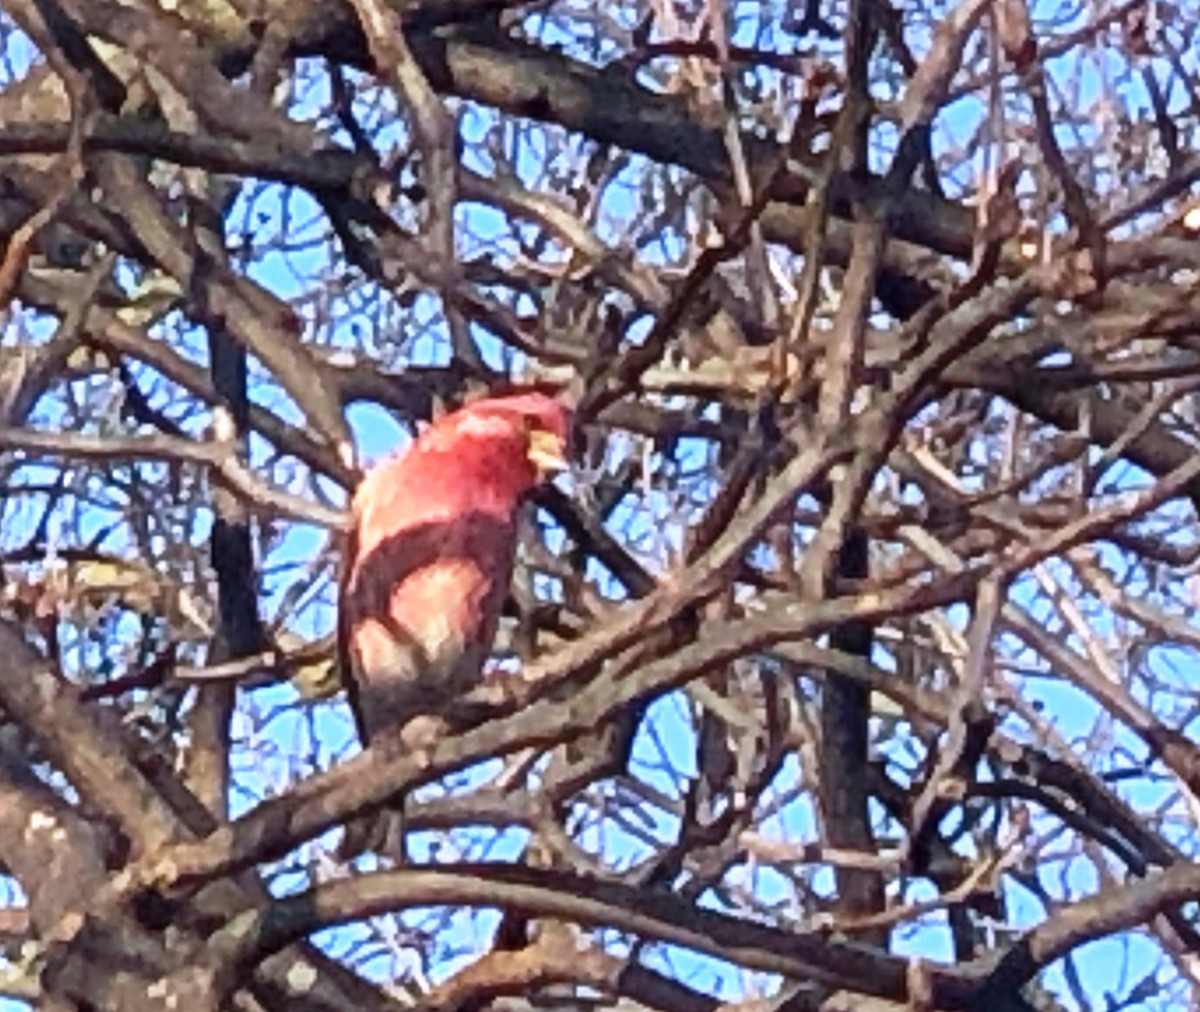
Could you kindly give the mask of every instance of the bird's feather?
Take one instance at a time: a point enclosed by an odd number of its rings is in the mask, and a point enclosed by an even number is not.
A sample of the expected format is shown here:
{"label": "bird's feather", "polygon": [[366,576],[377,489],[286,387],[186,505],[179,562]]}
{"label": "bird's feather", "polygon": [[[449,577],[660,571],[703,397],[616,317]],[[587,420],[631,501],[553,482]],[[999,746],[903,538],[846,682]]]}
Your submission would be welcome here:
{"label": "bird's feather", "polygon": [[482,674],[510,582],[522,499],[543,477],[531,458],[531,435],[547,433],[565,445],[567,420],[563,408],[547,396],[536,394],[482,401],[437,420],[408,447],[370,470],[356,492],[339,581],[338,650],[344,680],[363,746],[382,734],[400,730],[417,716],[438,715],[449,701],[468,692]]}
{"label": "bird's feather", "polygon": [[521,499],[541,478],[529,458],[531,432],[544,431],[566,441],[565,409],[544,394],[529,394],[482,401],[437,420],[410,447],[371,468],[356,492],[341,574],[338,635],[343,671],[364,744],[373,736],[402,722],[409,714],[436,709],[439,700],[463,694],[478,678],[492,641],[511,576]]}

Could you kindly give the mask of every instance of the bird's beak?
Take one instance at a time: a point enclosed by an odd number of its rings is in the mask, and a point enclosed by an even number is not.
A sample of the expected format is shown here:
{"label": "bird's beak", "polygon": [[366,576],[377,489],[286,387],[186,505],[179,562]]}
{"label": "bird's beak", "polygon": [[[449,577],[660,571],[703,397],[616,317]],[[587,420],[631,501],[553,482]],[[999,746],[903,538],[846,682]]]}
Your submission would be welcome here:
{"label": "bird's beak", "polygon": [[566,457],[565,441],[556,434],[544,429],[533,429],[529,435],[528,459],[534,464],[540,475],[552,474],[569,469],[569,463]]}

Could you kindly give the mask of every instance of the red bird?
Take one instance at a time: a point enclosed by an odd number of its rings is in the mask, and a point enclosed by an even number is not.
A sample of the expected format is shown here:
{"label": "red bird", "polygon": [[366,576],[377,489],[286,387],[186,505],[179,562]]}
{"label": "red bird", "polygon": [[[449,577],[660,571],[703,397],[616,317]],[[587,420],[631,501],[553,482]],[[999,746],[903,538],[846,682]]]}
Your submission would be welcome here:
{"label": "red bird", "polygon": [[[481,399],[432,423],[410,446],[371,469],[354,494],[350,532],[342,567],[338,629],[338,650],[343,677],[363,747],[382,734],[396,732],[416,716],[435,714],[479,682],[511,580],[521,503],[551,472],[565,468],[569,412],[560,402],[541,392]],[[382,847],[378,834],[394,827],[348,828],[342,856]],[[385,848],[392,852],[398,843],[393,838]]]}

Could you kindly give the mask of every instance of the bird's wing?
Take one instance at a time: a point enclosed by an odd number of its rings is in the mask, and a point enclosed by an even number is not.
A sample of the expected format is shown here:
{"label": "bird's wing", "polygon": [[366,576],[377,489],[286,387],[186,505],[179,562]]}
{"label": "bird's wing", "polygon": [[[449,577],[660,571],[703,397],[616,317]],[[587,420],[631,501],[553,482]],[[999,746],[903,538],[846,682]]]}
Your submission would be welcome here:
{"label": "bird's wing", "polygon": [[406,527],[376,541],[371,550],[350,555],[339,612],[339,635],[348,667],[351,700],[362,739],[407,721],[416,714],[437,712],[445,700],[462,695],[476,683],[491,646],[502,601],[508,588],[515,532],[511,526],[468,513],[452,522]]}

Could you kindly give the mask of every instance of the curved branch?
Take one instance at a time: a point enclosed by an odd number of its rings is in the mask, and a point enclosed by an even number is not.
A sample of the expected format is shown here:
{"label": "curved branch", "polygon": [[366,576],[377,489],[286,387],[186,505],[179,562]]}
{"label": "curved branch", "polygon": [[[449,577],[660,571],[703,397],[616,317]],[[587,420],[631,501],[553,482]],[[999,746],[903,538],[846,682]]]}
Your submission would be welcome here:
{"label": "curved branch", "polygon": [[345,522],[344,514],[279,489],[259,479],[240,460],[231,447],[217,442],[207,443],[166,435],[117,437],[100,437],[83,434],[43,432],[21,428],[0,427],[0,450],[17,450],[91,461],[150,460],[171,463],[187,463],[211,469],[219,478],[259,508],[334,530],[343,529]]}
{"label": "curved branch", "polygon": [[1160,914],[1183,903],[1200,900],[1200,864],[1181,863],[1134,882],[1112,887],[1084,900],[1060,906],[1041,924],[1032,930],[998,960],[988,959],[995,965],[978,997],[985,1002],[993,994],[1006,993],[1025,984],[1041,969],[1087,942],[1144,924]]}
{"label": "curved branch", "polygon": [[[854,943],[839,941],[820,931],[785,931],[699,908],[674,895],[585,879],[570,873],[508,865],[490,864],[404,869],[325,884],[237,917],[214,940],[212,955],[221,972],[250,965],[278,948],[315,931],[393,910],[424,906],[463,906],[516,908],[531,916],[557,919],[591,927],[608,927],[711,955],[747,968],[837,986],[852,986],[858,991],[902,1000],[907,994],[907,961]],[[972,984],[947,971],[936,971],[934,988],[940,1008],[967,1008]]]}

